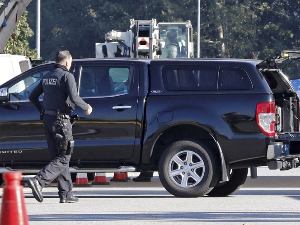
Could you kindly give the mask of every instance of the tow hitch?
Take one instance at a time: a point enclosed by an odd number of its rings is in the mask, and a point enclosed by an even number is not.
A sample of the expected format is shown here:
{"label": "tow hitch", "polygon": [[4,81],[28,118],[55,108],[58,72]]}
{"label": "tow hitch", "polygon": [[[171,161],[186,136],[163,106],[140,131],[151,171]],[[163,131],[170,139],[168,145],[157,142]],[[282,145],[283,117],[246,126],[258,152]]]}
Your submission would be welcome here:
{"label": "tow hitch", "polygon": [[269,169],[272,170],[276,170],[278,169],[283,170],[287,170],[299,167],[300,165],[299,159],[289,159],[291,160],[277,161],[272,161],[267,164]]}

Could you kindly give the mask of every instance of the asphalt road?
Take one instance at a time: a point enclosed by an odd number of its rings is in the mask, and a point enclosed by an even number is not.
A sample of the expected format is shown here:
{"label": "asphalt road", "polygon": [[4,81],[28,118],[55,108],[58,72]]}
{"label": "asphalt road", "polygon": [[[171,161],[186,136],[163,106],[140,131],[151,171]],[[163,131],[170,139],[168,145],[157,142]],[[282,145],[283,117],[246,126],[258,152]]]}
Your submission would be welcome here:
{"label": "asphalt road", "polygon": [[[44,203],[39,203],[32,197],[31,190],[27,187],[24,188],[25,202],[30,225],[36,225],[61,224],[65,225],[90,224],[120,224],[124,225],[151,224],[198,224],[202,225],[223,224],[256,225],[261,224],[265,225],[282,224],[293,225],[300,225],[300,181],[299,177],[300,169],[296,169],[282,172],[276,171],[270,171],[266,168],[258,168],[258,179],[248,178],[244,186],[232,196],[220,198],[212,197],[190,198],[177,198],[169,194],[162,186],[156,173],[151,183],[137,183],[132,181],[124,182],[112,182],[108,185],[97,187],[74,187],[74,194],[80,198],[79,203],[69,204],[58,204],[57,187],[48,187],[43,189],[44,197]],[[139,173],[128,173],[129,177],[134,177]],[[113,174],[107,174],[108,181]]]}

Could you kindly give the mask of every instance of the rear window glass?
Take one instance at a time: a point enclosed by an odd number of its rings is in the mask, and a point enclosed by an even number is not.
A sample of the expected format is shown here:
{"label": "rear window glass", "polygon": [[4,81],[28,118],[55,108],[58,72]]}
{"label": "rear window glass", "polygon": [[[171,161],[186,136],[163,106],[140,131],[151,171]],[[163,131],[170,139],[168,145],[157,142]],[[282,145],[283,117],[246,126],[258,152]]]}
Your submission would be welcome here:
{"label": "rear window glass", "polygon": [[239,68],[226,67],[222,67],[220,68],[219,79],[219,88],[217,89],[224,90],[243,90],[252,89],[252,83],[249,78],[247,74],[243,69]]}
{"label": "rear window glass", "polygon": [[193,68],[185,67],[179,68],[165,67],[162,72],[163,74],[163,80],[164,86],[166,90],[196,90],[216,90],[217,86],[218,68],[216,67],[209,67]]}
{"label": "rear window glass", "polygon": [[29,68],[30,70],[29,65],[29,64],[27,60],[23,60],[25,61],[20,61],[19,63],[21,71],[21,73],[22,73],[28,70]]}
{"label": "rear window glass", "polygon": [[228,67],[215,67],[211,66],[191,67],[182,67],[179,66],[175,67],[164,67],[162,71],[163,77],[163,83],[166,90],[173,91],[191,91],[214,90],[243,90],[252,88],[252,83],[247,74],[244,70],[240,68]]}

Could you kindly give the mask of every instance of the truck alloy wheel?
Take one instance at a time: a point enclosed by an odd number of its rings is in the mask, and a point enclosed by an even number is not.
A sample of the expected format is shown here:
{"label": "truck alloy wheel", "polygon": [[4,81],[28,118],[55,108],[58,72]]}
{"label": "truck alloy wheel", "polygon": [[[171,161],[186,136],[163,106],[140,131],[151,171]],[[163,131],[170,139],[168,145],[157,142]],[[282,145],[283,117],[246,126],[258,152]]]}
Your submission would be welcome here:
{"label": "truck alloy wheel", "polygon": [[175,142],[168,147],[163,153],[160,160],[158,169],[159,171],[160,180],[168,192],[178,197],[197,197],[205,195],[206,193],[210,191],[210,187],[213,181],[213,175],[217,173],[218,167],[215,162],[215,158],[208,149],[206,149],[196,142],[182,140],[184,141]]}
{"label": "truck alloy wheel", "polygon": [[196,153],[192,151],[186,150],[179,152],[170,159],[169,165],[168,172],[169,170],[169,175],[172,181],[179,186],[184,188],[187,187],[191,187],[195,186],[200,183],[200,182],[203,178],[205,173],[205,166],[203,162],[203,159]]}

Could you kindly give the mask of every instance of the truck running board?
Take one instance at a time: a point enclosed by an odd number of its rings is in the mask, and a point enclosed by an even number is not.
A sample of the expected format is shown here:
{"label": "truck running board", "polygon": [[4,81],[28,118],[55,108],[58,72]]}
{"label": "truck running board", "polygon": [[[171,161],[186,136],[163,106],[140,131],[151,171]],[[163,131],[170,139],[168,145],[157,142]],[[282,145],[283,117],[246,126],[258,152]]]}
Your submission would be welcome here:
{"label": "truck running board", "polygon": [[[72,173],[97,173],[95,172],[101,173],[101,172],[105,173],[124,172],[135,172],[136,170],[136,168],[128,166],[120,166],[122,167],[114,168],[100,168],[96,169],[94,168],[86,168],[70,167],[69,169],[71,174]],[[0,174],[3,173],[14,171],[19,171],[23,173],[24,174],[35,174],[39,172],[41,168],[33,169],[13,169],[9,167],[0,167]]]}

